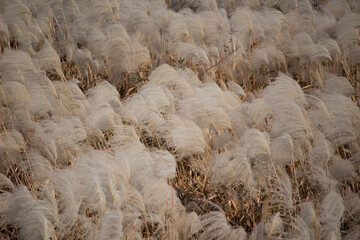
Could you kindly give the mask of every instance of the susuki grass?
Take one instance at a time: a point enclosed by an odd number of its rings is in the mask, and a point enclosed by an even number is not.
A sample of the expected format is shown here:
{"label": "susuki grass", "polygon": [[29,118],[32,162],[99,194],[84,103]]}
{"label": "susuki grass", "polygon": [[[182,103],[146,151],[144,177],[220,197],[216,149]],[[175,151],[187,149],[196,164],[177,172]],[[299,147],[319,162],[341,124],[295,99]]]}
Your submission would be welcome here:
{"label": "susuki grass", "polygon": [[298,239],[360,239],[360,111],[359,107],[360,89],[360,3],[354,0],[313,1],[309,0],[269,1],[237,0],[166,1],[162,0],[87,0],[65,1],[41,0],[0,0],[0,239]]}

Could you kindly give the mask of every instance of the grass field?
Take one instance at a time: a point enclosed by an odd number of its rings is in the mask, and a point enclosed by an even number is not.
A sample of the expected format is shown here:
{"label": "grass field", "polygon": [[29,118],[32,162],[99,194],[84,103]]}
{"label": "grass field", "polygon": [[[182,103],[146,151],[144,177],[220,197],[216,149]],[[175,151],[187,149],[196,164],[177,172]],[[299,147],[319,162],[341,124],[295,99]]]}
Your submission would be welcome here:
{"label": "grass field", "polygon": [[0,0],[0,239],[241,239],[355,240],[360,238],[360,3],[356,0],[217,0]]}

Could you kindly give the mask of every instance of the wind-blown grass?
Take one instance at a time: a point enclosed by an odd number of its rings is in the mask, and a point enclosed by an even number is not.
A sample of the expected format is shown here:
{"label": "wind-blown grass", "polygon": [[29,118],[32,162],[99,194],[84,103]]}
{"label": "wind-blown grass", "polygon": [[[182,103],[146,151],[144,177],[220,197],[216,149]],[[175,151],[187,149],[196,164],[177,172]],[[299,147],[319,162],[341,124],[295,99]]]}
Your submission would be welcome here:
{"label": "wind-blown grass", "polygon": [[166,0],[86,0],[64,1],[42,0],[0,0],[0,239],[358,239],[360,222],[360,91],[359,75],[360,55],[360,3],[354,0],[328,1],[295,0],[287,1],[225,0],[178,1]]}

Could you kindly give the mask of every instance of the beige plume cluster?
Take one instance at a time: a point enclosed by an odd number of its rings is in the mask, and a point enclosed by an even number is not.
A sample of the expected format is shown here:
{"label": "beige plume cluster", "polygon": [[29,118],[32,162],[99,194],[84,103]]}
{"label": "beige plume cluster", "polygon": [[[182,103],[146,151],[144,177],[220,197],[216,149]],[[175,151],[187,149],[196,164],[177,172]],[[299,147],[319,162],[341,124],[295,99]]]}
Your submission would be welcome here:
{"label": "beige plume cluster", "polygon": [[334,239],[352,240],[360,238],[360,33],[360,2],[355,0],[114,0],[0,0],[0,239],[225,239],[254,240],[271,239]]}

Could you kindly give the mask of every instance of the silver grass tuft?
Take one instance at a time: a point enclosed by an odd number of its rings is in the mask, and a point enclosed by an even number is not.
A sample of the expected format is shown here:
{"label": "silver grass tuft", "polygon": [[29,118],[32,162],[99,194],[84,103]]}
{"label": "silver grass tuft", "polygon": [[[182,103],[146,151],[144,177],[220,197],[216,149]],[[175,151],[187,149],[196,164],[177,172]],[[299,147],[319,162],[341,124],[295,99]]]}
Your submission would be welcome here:
{"label": "silver grass tuft", "polygon": [[244,185],[249,192],[249,196],[254,196],[256,191],[255,184],[253,177],[253,172],[251,168],[250,163],[245,154],[244,150],[240,148],[229,150],[223,153],[214,155],[214,156],[210,165],[209,174],[210,182],[216,187],[224,187],[228,188],[235,187],[240,185]]}
{"label": "silver grass tuft", "polygon": [[238,229],[233,229],[229,226],[225,217],[223,213],[221,212],[209,212],[201,217],[201,223],[203,231],[200,236],[200,239],[238,239],[242,240],[243,239],[247,239],[246,233],[244,231],[241,227]]}
{"label": "silver grass tuft", "polygon": [[54,227],[46,216],[46,212],[50,210],[51,205],[46,206],[46,200],[38,200],[34,198],[31,194],[25,187],[21,186],[21,187],[16,188],[12,194],[12,198],[5,212],[4,211],[4,216],[10,224],[18,225],[20,229],[19,235],[21,239],[50,239],[55,237],[55,232]]}
{"label": "silver grass tuft", "polygon": [[110,212],[105,215],[101,224],[100,228],[96,234],[95,240],[96,239],[105,239],[103,238],[110,239],[120,239],[124,237],[122,231],[122,216],[121,212],[117,211],[112,211],[114,212]]}
{"label": "silver grass tuft", "polygon": [[341,218],[343,217],[344,209],[345,209],[342,197],[338,193],[334,191],[330,191],[324,198],[321,203],[319,218],[320,226],[320,233],[323,238],[334,239],[340,239],[340,235],[339,226],[341,222]]}

